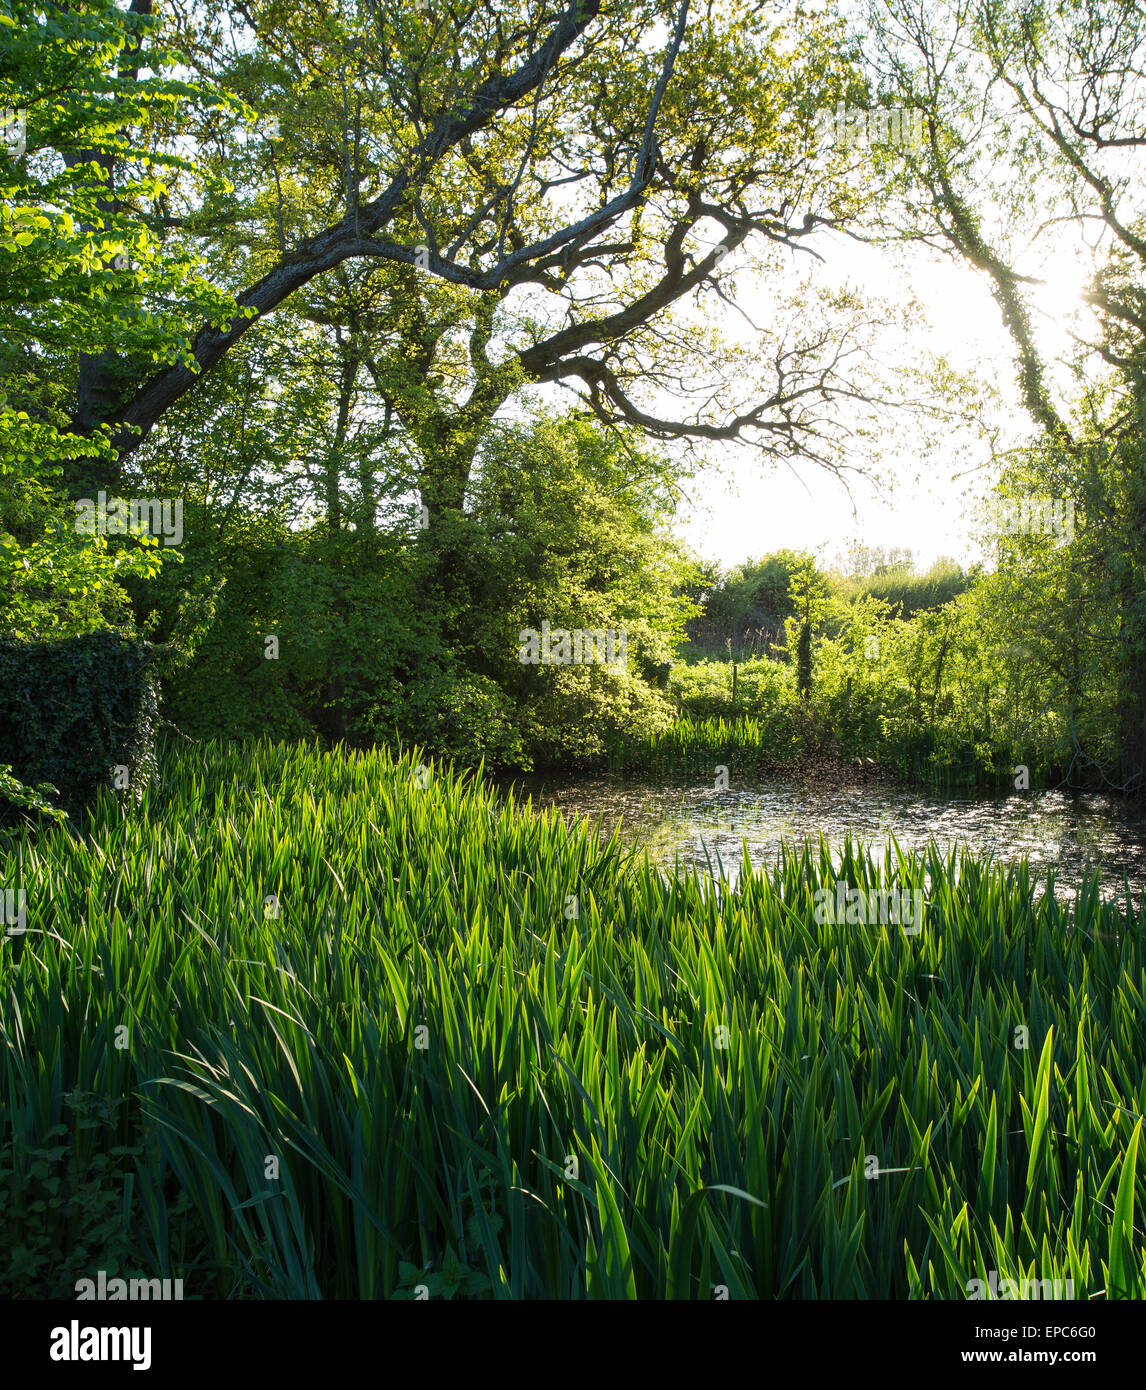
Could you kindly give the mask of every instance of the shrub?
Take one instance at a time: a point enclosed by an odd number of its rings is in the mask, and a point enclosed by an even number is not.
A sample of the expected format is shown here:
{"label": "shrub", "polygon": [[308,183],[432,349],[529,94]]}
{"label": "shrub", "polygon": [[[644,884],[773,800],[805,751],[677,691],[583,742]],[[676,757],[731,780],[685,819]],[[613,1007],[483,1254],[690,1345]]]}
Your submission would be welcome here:
{"label": "shrub", "polygon": [[25,787],[52,788],[62,808],[74,815],[92,800],[99,787],[111,785],[116,767],[127,768],[127,785],[136,795],[154,769],[153,741],[159,706],[150,668],[155,648],[113,632],[100,632],[53,643],[29,644],[0,639],[0,768],[6,765]]}

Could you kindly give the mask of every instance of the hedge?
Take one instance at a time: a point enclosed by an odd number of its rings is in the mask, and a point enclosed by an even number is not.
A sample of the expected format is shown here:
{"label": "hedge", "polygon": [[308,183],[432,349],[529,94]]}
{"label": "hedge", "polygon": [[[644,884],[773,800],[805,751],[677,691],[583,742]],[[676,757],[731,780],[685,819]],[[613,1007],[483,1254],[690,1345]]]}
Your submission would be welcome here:
{"label": "hedge", "polygon": [[[57,804],[71,816],[83,811],[101,787],[114,787],[136,798],[155,770],[154,738],[158,715],[158,698],[151,668],[154,652],[153,646],[110,631],[48,643],[28,644],[0,638],[0,769],[6,764],[25,787],[53,786]],[[12,812],[11,802],[2,809]]]}

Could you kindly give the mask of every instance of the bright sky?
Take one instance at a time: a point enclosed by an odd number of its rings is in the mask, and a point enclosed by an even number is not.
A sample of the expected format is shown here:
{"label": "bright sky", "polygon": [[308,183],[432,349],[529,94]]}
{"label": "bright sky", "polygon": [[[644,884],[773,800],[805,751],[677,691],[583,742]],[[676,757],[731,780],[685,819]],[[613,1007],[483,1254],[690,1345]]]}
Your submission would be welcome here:
{"label": "bright sky", "polygon": [[[889,486],[881,491],[868,481],[851,476],[852,498],[835,475],[807,463],[772,466],[745,450],[715,445],[709,457],[722,463],[721,476],[707,476],[695,486],[698,507],[683,516],[676,530],[697,553],[728,565],[784,547],[817,551],[825,564],[846,553],[849,544],[911,548],[923,567],[945,554],[966,565],[979,555],[968,533],[967,497],[985,495],[990,479],[988,445],[971,434],[951,439],[936,459],[922,460],[920,447],[912,448],[914,425],[907,420],[879,444]],[[816,244],[829,263],[821,272],[835,283],[843,280],[885,298],[899,298],[912,288],[926,307],[929,332],[885,345],[888,356],[922,365],[928,354],[942,353],[959,369],[974,369],[996,383],[1004,402],[994,418],[1013,443],[1031,427],[1016,399],[1013,348],[985,279],[967,267],[930,255],[907,272],[882,249],[861,246],[831,233]],[[1049,283],[1033,296],[1043,349],[1066,347],[1069,316],[1079,309],[1087,272],[1062,251],[1042,272]],[[755,295],[743,294],[750,313]]]}

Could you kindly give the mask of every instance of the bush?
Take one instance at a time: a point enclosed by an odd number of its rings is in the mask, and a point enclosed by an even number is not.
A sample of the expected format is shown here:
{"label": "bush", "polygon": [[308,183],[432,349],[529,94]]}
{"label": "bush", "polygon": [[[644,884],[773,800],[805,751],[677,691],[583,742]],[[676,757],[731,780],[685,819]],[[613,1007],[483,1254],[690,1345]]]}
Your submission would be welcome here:
{"label": "bush", "polygon": [[[150,669],[155,648],[113,632],[100,632],[53,643],[29,644],[0,639],[0,767],[7,765],[24,786],[53,789],[62,808],[72,815],[84,809],[100,787],[112,786],[116,767],[127,768],[127,785],[136,795],[152,774],[155,761],[153,743],[159,705]],[[5,798],[4,805],[10,809],[15,801]]]}
{"label": "bush", "polygon": [[[71,1124],[59,1123],[44,1130],[39,1144],[28,1145],[27,1136],[18,1125],[10,1137],[0,1135],[0,1192],[4,1193],[2,1226],[6,1249],[0,1261],[0,1296],[7,1300],[23,1298],[74,1299],[77,1280],[103,1268],[112,1278],[142,1259],[128,1232],[124,1208],[124,1184],[143,1148],[116,1144],[118,1101],[75,1092],[63,1102],[75,1111]],[[85,1152],[83,1131],[94,1131],[100,1142],[91,1152]]]}
{"label": "bush", "polygon": [[762,657],[737,664],[737,701],[732,700],[732,664],[725,661],[704,661],[674,666],[669,690],[683,713],[696,720],[731,718],[743,715],[768,721],[790,712],[790,708],[797,700],[793,667]]}

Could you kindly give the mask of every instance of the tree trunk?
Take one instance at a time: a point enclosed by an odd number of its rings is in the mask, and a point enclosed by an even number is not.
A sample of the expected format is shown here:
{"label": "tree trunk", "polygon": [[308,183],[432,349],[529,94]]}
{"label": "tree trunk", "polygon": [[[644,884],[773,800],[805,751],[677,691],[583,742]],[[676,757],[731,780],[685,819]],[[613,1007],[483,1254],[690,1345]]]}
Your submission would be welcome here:
{"label": "tree trunk", "polygon": [[1119,636],[1122,653],[1120,664],[1121,675],[1119,698],[1119,778],[1122,789],[1140,793],[1146,773],[1146,633],[1137,612],[1130,577],[1123,582],[1122,613]]}

